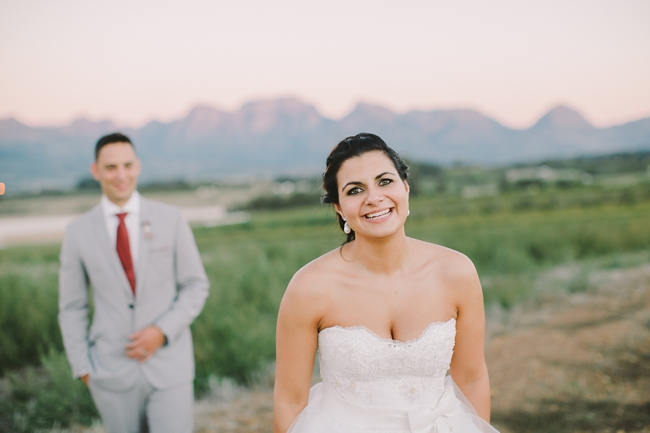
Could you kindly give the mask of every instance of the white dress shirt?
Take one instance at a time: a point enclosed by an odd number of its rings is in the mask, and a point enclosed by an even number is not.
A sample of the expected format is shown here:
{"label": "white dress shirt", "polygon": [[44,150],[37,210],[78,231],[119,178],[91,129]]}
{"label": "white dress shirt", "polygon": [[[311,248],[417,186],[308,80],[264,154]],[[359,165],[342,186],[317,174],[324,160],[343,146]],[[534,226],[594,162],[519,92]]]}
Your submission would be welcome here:
{"label": "white dress shirt", "polygon": [[119,222],[118,213],[127,212],[127,216],[125,218],[125,222],[128,233],[131,256],[134,267],[135,268],[138,256],[140,221],[140,196],[135,190],[123,207],[119,207],[114,203],[110,201],[106,195],[102,195],[100,202],[102,207],[110,241],[112,246],[116,249],[117,229]]}

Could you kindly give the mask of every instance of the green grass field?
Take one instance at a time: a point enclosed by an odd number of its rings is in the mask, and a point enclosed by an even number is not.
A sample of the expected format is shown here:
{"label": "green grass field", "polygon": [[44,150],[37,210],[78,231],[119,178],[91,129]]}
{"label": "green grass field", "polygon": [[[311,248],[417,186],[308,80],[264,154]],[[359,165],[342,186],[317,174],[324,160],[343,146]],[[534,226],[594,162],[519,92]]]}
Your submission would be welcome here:
{"label": "green grass field", "polygon": [[[450,196],[412,198],[407,235],[460,250],[475,262],[483,283],[486,305],[507,309],[521,302],[535,297],[535,280],[538,273],[555,266],[578,262],[585,270],[595,267],[618,267],[649,259],[650,251],[650,231],[647,226],[650,213],[650,195],[646,183],[610,192],[597,187],[559,190],[511,192],[496,196],[467,199]],[[276,312],[284,289],[295,270],[314,258],[341,244],[343,235],[337,227],[331,207],[317,205],[284,210],[253,212],[251,221],[238,225],[195,229],[195,235],[211,285],[211,292],[203,311],[193,325],[197,371],[196,389],[199,394],[207,389],[212,378],[230,377],[242,383],[255,382],[257,375],[273,361]],[[11,247],[0,252],[0,431],[20,432],[66,425],[71,422],[87,423],[96,415],[82,384],[72,379],[64,357],[57,321],[57,297],[58,245]],[[580,274],[576,278],[557,290],[581,291]]]}

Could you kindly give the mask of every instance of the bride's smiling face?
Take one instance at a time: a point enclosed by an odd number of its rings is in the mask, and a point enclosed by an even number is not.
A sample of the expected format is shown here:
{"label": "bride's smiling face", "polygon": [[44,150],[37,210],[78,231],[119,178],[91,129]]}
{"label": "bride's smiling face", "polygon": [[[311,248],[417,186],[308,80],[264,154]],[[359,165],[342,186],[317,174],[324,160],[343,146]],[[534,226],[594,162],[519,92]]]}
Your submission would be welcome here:
{"label": "bride's smiling face", "polygon": [[356,237],[384,237],[392,235],[402,228],[408,214],[409,187],[407,182],[401,179],[395,166],[390,158],[383,152],[379,150],[366,152],[346,160],[341,166],[336,176],[339,198],[339,202],[334,205],[336,210],[355,233]]}

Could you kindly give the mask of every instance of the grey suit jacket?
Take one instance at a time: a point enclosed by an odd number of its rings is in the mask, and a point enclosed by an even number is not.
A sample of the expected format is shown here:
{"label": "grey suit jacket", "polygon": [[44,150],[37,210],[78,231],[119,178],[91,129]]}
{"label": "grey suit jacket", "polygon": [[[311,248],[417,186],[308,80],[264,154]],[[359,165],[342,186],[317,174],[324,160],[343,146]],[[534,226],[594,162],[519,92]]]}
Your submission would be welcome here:
{"label": "grey suit jacket", "polygon": [[[191,231],[178,209],[164,204],[141,198],[139,251],[136,263],[136,296],[133,295],[114,245],[110,245],[102,208],[98,205],[74,221],[67,227],[60,254],[59,293],[59,322],[68,359],[76,377],[88,373],[95,384],[114,391],[126,390],[140,371],[155,388],[164,388],[191,381],[194,376],[194,359],[190,325],[201,310],[207,297],[209,284]],[[144,363],[140,363],[125,356],[125,347],[129,342],[129,335],[149,325],[158,325],[169,341]],[[89,302],[92,296],[93,304],[92,323],[89,328]]]}

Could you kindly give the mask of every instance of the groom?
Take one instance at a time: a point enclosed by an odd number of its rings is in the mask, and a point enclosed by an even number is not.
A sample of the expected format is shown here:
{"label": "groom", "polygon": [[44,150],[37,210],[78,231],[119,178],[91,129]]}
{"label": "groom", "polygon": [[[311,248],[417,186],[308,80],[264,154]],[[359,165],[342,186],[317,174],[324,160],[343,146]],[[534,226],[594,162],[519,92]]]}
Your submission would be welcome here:
{"label": "groom", "polygon": [[[99,204],[67,226],[62,246],[59,280],[59,320],[66,352],[75,377],[81,378],[88,387],[108,433],[136,433],[147,430],[151,433],[191,433],[192,418],[194,363],[190,324],[201,311],[208,293],[208,282],[191,230],[176,208],[141,197],[136,190],[140,164],[130,139],[123,134],[113,133],[100,138],[95,146],[95,160],[91,166],[91,173],[100,184],[103,193]],[[90,303],[93,311],[92,322],[89,328]]]}

